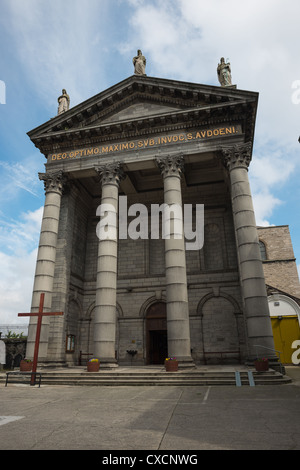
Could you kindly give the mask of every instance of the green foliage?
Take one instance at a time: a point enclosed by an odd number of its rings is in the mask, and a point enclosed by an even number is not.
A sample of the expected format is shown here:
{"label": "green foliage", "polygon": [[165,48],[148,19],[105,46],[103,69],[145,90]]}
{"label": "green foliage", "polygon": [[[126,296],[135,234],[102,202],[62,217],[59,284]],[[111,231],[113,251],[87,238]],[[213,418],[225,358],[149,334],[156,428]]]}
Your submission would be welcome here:
{"label": "green foliage", "polygon": [[15,333],[10,330],[9,330],[6,336],[7,339],[26,339],[26,336],[23,335],[23,332],[19,333],[20,334]]}

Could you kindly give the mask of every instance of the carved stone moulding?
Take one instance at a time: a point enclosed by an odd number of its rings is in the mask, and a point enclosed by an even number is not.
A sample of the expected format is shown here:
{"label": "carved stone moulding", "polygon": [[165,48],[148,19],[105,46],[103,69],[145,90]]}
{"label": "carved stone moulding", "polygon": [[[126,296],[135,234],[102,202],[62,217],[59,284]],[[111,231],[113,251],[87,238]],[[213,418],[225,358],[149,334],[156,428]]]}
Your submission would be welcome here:
{"label": "carved stone moulding", "polygon": [[230,171],[235,168],[241,167],[248,168],[251,160],[252,142],[246,142],[248,143],[237,144],[227,147],[223,147],[221,151],[222,151],[223,159],[225,165]]}
{"label": "carved stone moulding", "polygon": [[184,167],[184,157],[181,153],[177,155],[171,156],[170,155],[161,158],[159,157],[156,158],[156,162],[160,170],[163,177],[172,176],[180,176],[183,171]]}
{"label": "carved stone moulding", "polygon": [[97,172],[100,177],[100,180],[102,184],[115,184],[119,185],[120,183],[125,177],[126,176],[122,166],[120,162],[114,162],[112,163],[95,167],[96,172]]}
{"label": "carved stone moulding", "polygon": [[63,171],[59,170],[60,171],[56,171],[44,173],[39,173],[39,179],[44,182],[45,193],[46,192],[56,192],[60,194],[62,194],[65,185],[67,181],[67,176]]}

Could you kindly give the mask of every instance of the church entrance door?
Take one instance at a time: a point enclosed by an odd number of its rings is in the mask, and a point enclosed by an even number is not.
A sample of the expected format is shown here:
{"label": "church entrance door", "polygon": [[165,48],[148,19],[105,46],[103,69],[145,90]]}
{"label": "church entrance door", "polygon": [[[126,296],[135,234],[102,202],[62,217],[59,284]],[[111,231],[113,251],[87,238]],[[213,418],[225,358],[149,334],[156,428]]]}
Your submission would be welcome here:
{"label": "church entrance door", "polygon": [[150,306],[147,312],[146,321],[146,330],[147,352],[147,364],[163,364],[166,357],[168,353],[167,334],[166,306],[164,302],[157,302]]}

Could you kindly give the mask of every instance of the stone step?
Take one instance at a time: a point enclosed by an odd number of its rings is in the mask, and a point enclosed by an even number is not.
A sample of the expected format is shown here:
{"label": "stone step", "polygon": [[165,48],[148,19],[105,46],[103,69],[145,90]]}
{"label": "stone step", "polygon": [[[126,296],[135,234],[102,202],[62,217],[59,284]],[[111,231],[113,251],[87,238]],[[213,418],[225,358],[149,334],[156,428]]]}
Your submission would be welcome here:
{"label": "stone step", "polygon": [[[63,379],[71,381],[74,380],[87,380],[112,381],[119,380],[124,381],[128,380],[155,381],[172,380],[183,381],[187,380],[196,381],[215,379],[235,379],[235,373],[227,374],[221,373],[197,375],[185,375],[174,373],[163,374],[159,375],[131,374],[105,374],[97,373],[75,374],[56,374],[42,373],[43,380],[56,380]],[[265,379],[268,378],[271,380],[282,378],[281,374],[255,374],[254,372],[253,376],[255,380]],[[242,380],[248,380],[248,374],[240,374]]]}
{"label": "stone step", "polygon": [[[156,378],[176,376],[181,378],[192,377],[196,378],[207,377],[223,377],[234,376],[235,372],[226,370],[211,370],[197,371],[193,370],[189,371],[167,372],[163,370],[153,371],[143,370],[136,371],[129,368],[127,371],[111,370],[100,369],[99,372],[88,372],[85,370],[79,371],[67,370],[57,370],[39,369],[38,371],[42,373],[46,377],[59,377],[63,376],[70,377],[97,377],[101,378],[124,377],[135,377]],[[263,374],[267,376],[282,376],[272,368],[263,373],[252,370],[253,376],[260,376]],[[240,373],[241,377],[248,377],[248,370],[241,370]]]}
{"label": "stone step", "polygon": [[[41,384],[46,385],[107,386],[147,386],[151,385],[166,386],[170,385],[177,386],[198,386],[221,385],[236,386],[235,373],[230,371],[224,371],[182,372],[166,372],[162,371],[154,372],[137,372],[133,371],[123,372],[105,372],[89,373],[87,372],[41,371],[42,377]],[[289,383],[291,379],[273,370],[270,370],[265,373],[253,371],[253,376],[255,385],[275,385]],[[249,385],[249,381],[247,371],[241,371],[240,374],[242,385]],[[16,382],[22,383],[29,381],[28,376],[25,381],[23,377],[14,376],[9,379],[9,383]],[[6,379],[6,374],[0,374],[0,383],[5,383]]]}

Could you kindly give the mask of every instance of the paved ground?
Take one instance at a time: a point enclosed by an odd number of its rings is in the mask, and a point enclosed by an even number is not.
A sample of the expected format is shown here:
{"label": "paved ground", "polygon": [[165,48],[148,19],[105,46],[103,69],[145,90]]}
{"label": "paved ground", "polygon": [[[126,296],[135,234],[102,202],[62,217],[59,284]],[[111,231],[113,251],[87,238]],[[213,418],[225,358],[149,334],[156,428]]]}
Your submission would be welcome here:
{"label": "paved ground", "polygon": [[150,451],[181,450],[188,451],[224,449],[236,450],[241,449],[300,449],[300,368],[296,366],[287,369],[287,373],[293,378],[292,384],[276,386],[237,387],[229,386],[197,387],[158,386],[140,387],[83,387],[51,386],[31,387],[27,385],[0,384],[0,450],[24,449],[65,450],[108,450],[112,451],[117,450],[136,451],[140,449]]}

